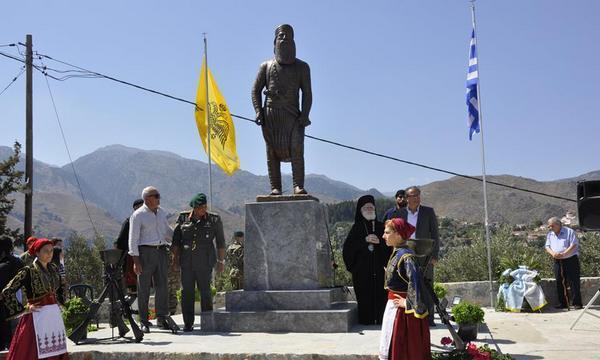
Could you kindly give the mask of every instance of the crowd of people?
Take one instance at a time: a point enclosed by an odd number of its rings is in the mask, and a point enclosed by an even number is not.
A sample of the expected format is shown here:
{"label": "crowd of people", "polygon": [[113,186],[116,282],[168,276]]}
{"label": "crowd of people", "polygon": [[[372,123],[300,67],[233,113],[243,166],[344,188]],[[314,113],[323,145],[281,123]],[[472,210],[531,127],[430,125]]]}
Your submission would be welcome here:
{"label": "crowd of people", "polygon": [[[435,326],[433,300],[427,290],[433,288],[434,268],[438,260],[440,244],[437,217],[433,208],[422,205],[420,188],[413,186],[395,193],[396,205],[385,212],[381,220],[377,220],[375,199],[370,195],[361,196],[357,201],[354,222],[343,245],[343,258],[346,268],[351,274],[357,303],[359,324],[381,326],[380,359],[430,359],[430,327]],[[160,193],[154,186],[143,188],[141,199],[134,200],[132,213],[123,224],[114,246],[128,254],[123,265],[124,285],[130,293],[137,294],[139,318],[142,330],[147,334],[154,325],[150,322],[148,304],[152,287],[155,294],[156,326],[171,330],[177,303],[176,291],[181,288],[181,309],[186,333],[194,329],[194,307],[196,288],[200,294],[201,311],[213,311],[211,284],[213,272],[223,273],[226,259],[231,263],[229,274],[232,288],[243,289],[243,231],[234,232],[234,242],[226,249],[222,220],[218,214],[207,211],[207,197],[202,192],[193,196],[189,203],[189,209],[180,213],[173,229],[170,225],[166,213],[160,206]],[[62,240],[30,237],[26,242],[27,250],[19,258],[13,254],[14,239],[4,234],[0,239],[0,350],[9,348],[8,360],[47,358],[66,359],[66,337],[59,306],[64,304],[66,295],[64,256]],[[583,307],[579,286],[579,243],[574,231],[554,217],[548,220],[548,232],[545,250],[554,259],[558,308]],[[408,240],[431,239],[432,247],[429,256],[416,256]],[[51,333],[60,334],[46,343],[35,340]]]}
{"label": "crowd of people", "polygon": [[[352,275],[352,282],[357,303],[359,324],[382,326],[379,353],[379,359],[431,359],[430,344],[430,327],[435,327],[433,291],[434,268],[438,261],[440,243],[437,217],[433,208],[421,205],[421,192],[418,187],[412,186],[406,189],[398,190],[395,195],[396,205],[385,212],[381,221],[376,218],[375,199],[370,195],[361,196],[357,202],[354,222],[343,245],[343,258],[346,268]],[[572,306],[577,309],[583,308],[580,290],[579,243],[574,230],[564,226],[558,218],[553,217],[548,220],[548,232],[545,247],[546,252],[554,259],[554,270],[559,303],[554,307],[565,308]],[[408,243],[410,239],[417,241],[424,239],[431,239],[432,247],[429,256],[417,256]]]}

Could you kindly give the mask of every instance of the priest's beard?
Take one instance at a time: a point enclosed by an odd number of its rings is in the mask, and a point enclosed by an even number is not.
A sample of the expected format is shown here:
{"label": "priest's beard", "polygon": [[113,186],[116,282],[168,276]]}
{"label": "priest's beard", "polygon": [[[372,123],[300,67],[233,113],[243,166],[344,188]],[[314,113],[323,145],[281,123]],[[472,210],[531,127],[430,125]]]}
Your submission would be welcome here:
{"label": "priest's beard", "polygon": [[376,212],[374,211],[361,209],[361,213],[364,218],[369,221],[375,220],[376,216]]}
{"label": "priest's beard", "polygon": [[282,41],[276,41],[275,46],[275,57],[276,61],[280,64],[284,64],[288,65],[294,63],[296,58],[296,51],[295,42],[292,40],[284,40]]}

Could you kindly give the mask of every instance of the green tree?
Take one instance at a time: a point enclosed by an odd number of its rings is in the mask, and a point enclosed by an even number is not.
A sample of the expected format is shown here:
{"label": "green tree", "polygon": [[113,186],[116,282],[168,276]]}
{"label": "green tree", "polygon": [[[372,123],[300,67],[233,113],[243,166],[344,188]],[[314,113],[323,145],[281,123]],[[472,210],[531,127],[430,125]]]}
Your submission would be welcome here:
{"label": "green tree", "polygon": [[[513,228],[507,224],[494,229],[491,236],[491,251],[492,273],[493,278],[497,279],[506,268],[515,268],[519,265],[527,265],[539,272],[541,277],[552,277],[552,267],[551,260],[542,247],[529,245],[526,241],[526,236],[513,236]],[[470,234],[472,244],[454,247],[447,252],[446,256],[441,259],[436,268],[436,280],[440,282],[479,281],[488,279],[487,250],[485,239],[482,231],[475,231]]]}
{"label": "green tree", "polygon": [[67,282],[69,284],[86,284],[91,286],[94,290],[94,295],[97,296],[103,287],[103,277],[104,267],[100,255],[101,247],[104,246],[102,240],[95,239],[93,245],[89,245],[88,241],[82,236],[74,232],[67,241],[68,244],[65,250],[65,263]]}
{"label": "green tree", "polygon": [[336,286],[352,286],[352,278],[350,273],[346,270],[342,254],[343,244],[352,226],[352,222],[339,222],[330,227],[330,236],[334,262],[337,265],[334,269],[334,280]]}
{"label": "green tree", "polygon": [[0,163],[0,235],[10,235],[15,239],[19,239],[19,229],[11,229],[7,227],[7,219],[14,206],[15,199],[9,199],[9,195],[22,190],[22,180],[23,172],[16,170],[16,167],[19,162],[21,150],[21,145],[16,141],[13,148],[13,154]]}
{"label": "green tree", "polygon": [[586,232],[579,238],[580,244],[579,248],[581,269],[581,276],[590,277],[600,275],[600,262],[597,260],[600,259],[600,234],[597,232]]}

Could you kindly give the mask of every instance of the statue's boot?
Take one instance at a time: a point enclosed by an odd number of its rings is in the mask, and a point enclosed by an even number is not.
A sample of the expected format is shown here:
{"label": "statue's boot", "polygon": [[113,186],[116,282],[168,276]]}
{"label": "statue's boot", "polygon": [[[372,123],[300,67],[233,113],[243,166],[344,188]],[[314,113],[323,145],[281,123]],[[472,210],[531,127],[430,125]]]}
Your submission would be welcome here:
{"label": "statue's boot", "polygon": [[303,157],[299,157],[301,158],[296,158],[291,160],[294,191],[294,195],[303,194],[307,194],[307,192],[304,188],[304,161]]}
{"label": "statue's boot", "polygon": [[280,167],[280,162],[267,154],[268,173],[271,187],[271,191],[270,195],[274,195],[277,196],[282,194],[281,190],[282,188],[281,172]]}

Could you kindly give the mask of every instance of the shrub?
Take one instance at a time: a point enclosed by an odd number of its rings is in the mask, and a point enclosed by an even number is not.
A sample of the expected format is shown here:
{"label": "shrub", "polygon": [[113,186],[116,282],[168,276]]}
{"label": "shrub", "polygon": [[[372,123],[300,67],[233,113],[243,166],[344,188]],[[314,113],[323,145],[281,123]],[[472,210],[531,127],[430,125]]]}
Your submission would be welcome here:
{"label": "shrub", "polygon": [[464,301],[463,301],[456,305],[452,308],[452,312],[455,322],[459,324],[469,324],[482,323],[484,319],[484,313],[482,309],[477,305]]}
{"label": "shrub", "polygon": [[73,297],[65,303],[65,305],[62,311],[62,316],[65,327],[67,332],[67,336],[70,336],[74,329],[85,320],[89,308],[80,297]]}
{"label": "shrub", "polygon": [[447,292],[447,291],[446,287],[439,283],[435,282],[434,285],[434,292],[436,296],[438,299],[442,299],[446,296]]}

